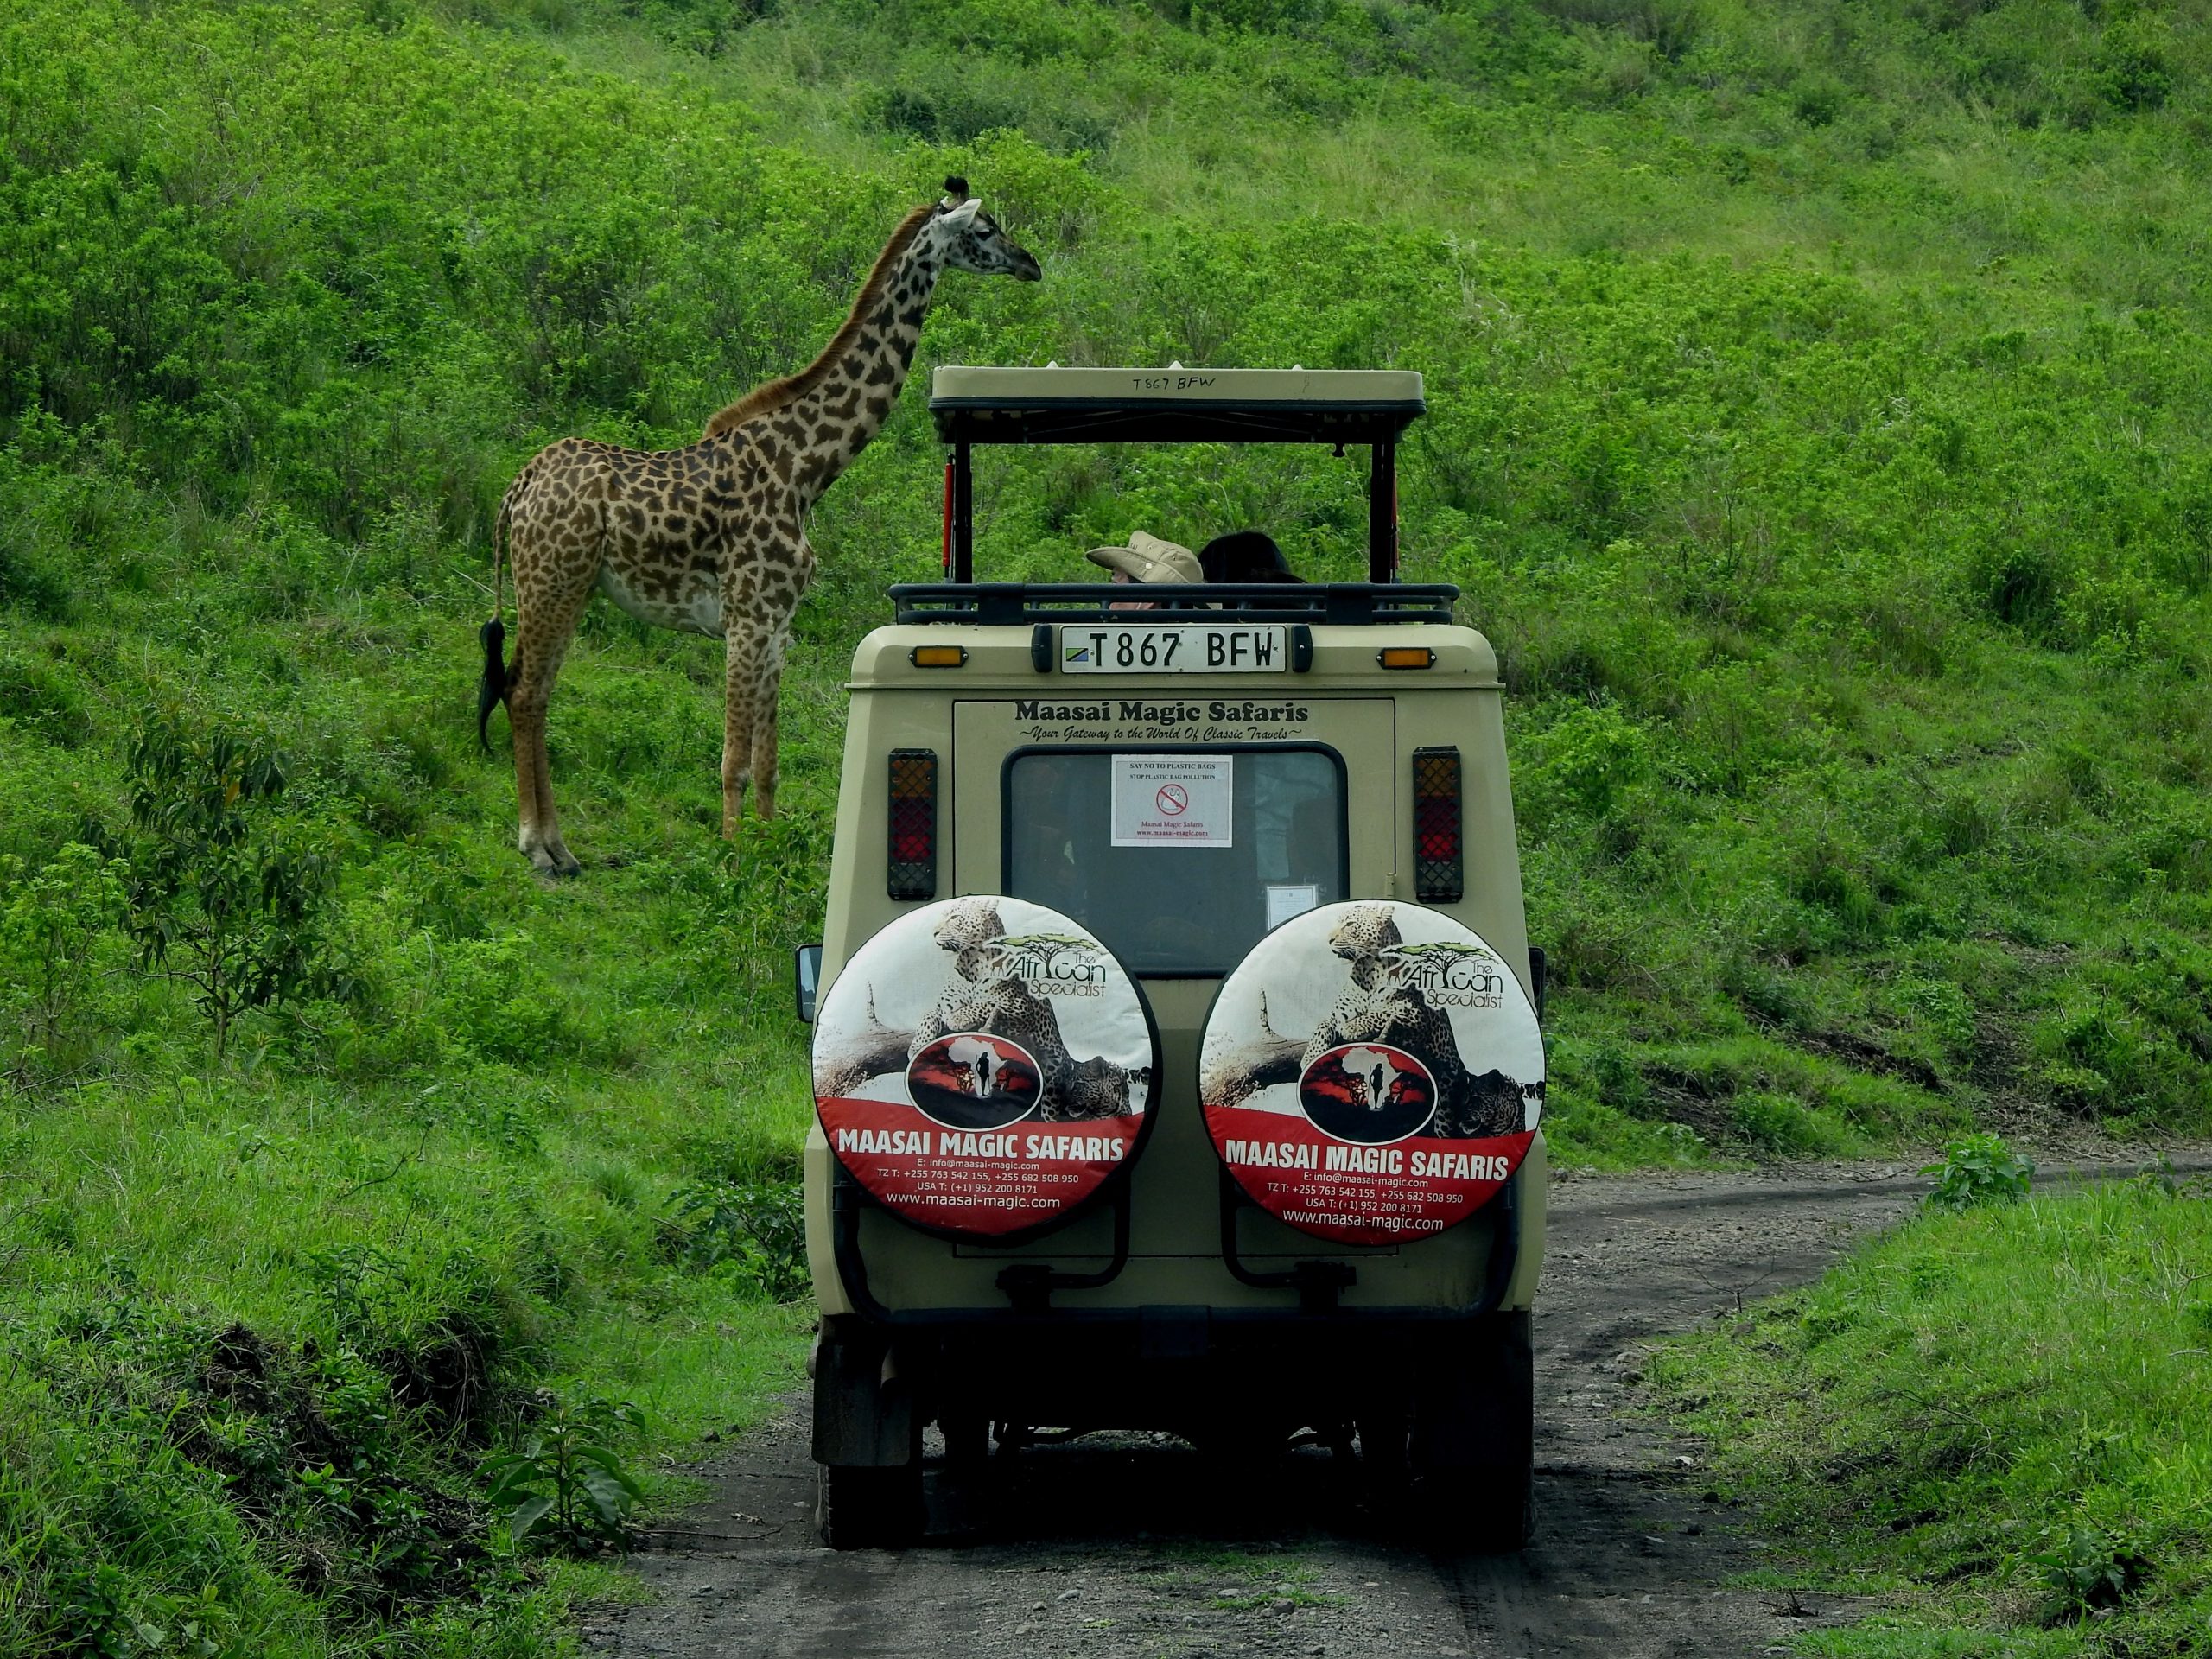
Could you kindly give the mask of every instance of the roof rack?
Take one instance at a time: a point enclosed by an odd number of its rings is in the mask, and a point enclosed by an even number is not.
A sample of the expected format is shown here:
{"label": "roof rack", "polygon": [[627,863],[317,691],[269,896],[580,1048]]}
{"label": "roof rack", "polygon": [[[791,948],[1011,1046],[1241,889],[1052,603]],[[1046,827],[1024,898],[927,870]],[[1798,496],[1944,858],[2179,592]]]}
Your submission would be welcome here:
{"label": "roof rack", "polygon": [[974,575],[973,452],[976,446],[1088,442],[1281,442],[1364,445],[1370,449],[1368,562],[1370,583],[1391,582],[1400,564],[1395,452],[1406,428],[1426,410],[1422,376],[1402,370],[1188,369],[1173,363],[1166,369],[943,366],[933,371],[930,406],[941,438],[949,445],[942,548],[944,569],[956,582],[970,582]]}
{"label": "roof rack", "polygon": [[929,407],[944,442],[1024,444],[1096,442],[1182,442],[1366,443],[1394,442],[1426,410],[1422,376],[1410,371],[1353,370],[1185,369],[1176,364],[1167,369],[943,366],[934,372]]}
{"label": "roof rack", "polygon": [[[1333,624],[1450,623],[1459,589],[1452,584],[1350,583],[1239,583],[1172,584],[954,582],[893,585],[888,590],[899,624],[960,623],[1001,626],[1109,620],[1136,626],[1199,620],[1192,612],[1233,622]],[[1139,594],[1160,609],[1146,611],[1110,610],[1111,604],[1128,604]]]}

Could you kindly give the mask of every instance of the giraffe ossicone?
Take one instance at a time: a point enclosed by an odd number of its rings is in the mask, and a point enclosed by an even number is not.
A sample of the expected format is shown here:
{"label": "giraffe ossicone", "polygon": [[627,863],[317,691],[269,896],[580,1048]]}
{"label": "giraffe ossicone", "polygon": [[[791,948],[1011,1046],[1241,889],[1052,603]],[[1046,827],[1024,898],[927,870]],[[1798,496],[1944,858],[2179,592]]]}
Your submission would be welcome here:
{"label": "giraffe ossicone", "polygon": [[[723,835],[734,842],[748,784],[760,818],[774,816],[777,698],[792,615],[815,569],[804,530],[807,511],[880,429],[904,385],[939,276],[947,269],[1037,281],[1040,267],[952,177],[944,200],[911,211],[891,234],[838,332],[813,363],[792,375],[765,383],[713,416],[700,442],[672,451],[643,452],[573,437],[555,442],[521,468],[501,502],[494,524],[494,612],[479,634],[486,653],[479,702],[480,741],[486,743],[489,713],[503,701],[509,711],[517,776],[520,849],[543,874],[559,877],[579,871],[558,828],[547,769],[546,708],[565,652],[594,591],[646,623],[722,638],[726,643]],[[515,656],[504,661],[503,572],[512,570],[516,605]]]}

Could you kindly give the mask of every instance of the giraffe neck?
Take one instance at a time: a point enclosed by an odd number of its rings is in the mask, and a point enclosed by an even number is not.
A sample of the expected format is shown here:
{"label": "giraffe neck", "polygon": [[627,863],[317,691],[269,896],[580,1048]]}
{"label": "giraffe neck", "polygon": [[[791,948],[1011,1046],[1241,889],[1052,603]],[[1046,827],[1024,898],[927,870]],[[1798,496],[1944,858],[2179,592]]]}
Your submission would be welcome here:
{"label": "giraffe neck", "polygon": [[899,395],[914,355],[942,264],[925,236],[917,236],[846,349],[814,385],[785,406],[773,427],[791,445],[792,483],[807,509],[879,432]]}

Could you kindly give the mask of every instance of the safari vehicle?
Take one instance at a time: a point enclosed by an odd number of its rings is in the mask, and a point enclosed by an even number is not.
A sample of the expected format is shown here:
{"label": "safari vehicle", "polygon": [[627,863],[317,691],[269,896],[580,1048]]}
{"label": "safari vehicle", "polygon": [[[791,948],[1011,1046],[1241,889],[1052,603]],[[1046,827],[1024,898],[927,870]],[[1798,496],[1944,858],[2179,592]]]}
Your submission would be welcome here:
{"label": "safari vehicle", "polygon": [[[1281,1449],[1303,1430],[1351,1457],[1382,1509],[1440,1546],[1517,1549],[1529,1526],[1532,1396],[1529,1317],[1544,1243],[1541,957],[1527,945],[1493,650],[1452,616],[1455,588],[1397,582],[1395,446],[1425,405],[1415,372],[1065,369],[940,368],[930,405],[948,448],[943,582],[891,588],[896,618],[857,646],[823,944],[799,953],[801,1015],[813,1020],[817,1119],[804,1154],[808,1252],[823,1318],[811,1362],[820,1531],[832,1546],[899,1545],[923,1529],[923,1431],[938,1424],[949,1471],[1018,1452],[1042,1430],[1161,1429],[1246,1456]],[[1369,449],[1368,581],[1303,584],[1006,583],[973,579],[972,467],[976,446],[1110,442],[1294,442]]]}

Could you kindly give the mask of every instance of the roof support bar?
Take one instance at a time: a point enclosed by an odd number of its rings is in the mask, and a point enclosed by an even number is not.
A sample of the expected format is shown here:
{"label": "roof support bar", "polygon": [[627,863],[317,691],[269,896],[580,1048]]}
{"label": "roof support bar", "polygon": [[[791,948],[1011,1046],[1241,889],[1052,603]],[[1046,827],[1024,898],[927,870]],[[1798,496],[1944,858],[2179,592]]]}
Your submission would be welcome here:
{"label": "roof support bar", "polygon": [[1380,439],[1372,443],[1369,495],[1370,516],[1370,583],[1386,583],[1396,582],[1398,562],[1395,440]]}
{"label": "roof support bar", "polygon": [[963,439],[954,442],[952,462],[951,545],[951,581],[963,583],[972,582],[974,546],[972,450],[970,442]]}

